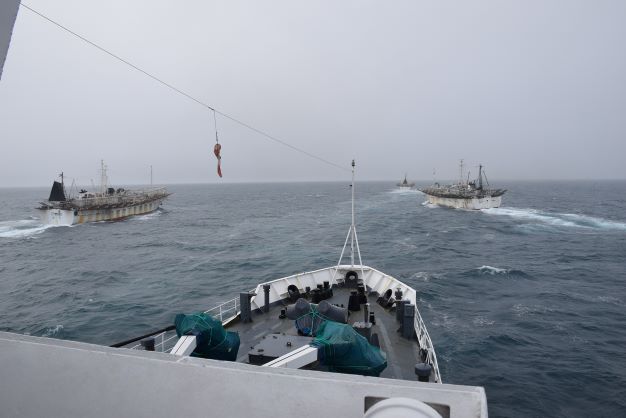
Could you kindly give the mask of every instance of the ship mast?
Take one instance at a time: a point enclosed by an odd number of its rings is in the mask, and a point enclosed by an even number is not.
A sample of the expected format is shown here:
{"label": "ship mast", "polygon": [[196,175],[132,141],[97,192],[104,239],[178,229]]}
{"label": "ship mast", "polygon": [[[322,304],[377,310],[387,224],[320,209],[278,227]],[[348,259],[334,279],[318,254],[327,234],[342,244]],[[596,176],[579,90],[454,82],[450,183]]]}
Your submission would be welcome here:
{"label": "ship mast", "polygon": [[463,173],[463,159],[460,159],[459,175],[459,179],[461,186],[463,183],[464,178]]}
{"label": "ship mast", "polygon": [[64,195],[67,196],[66,191],[65,193],[64,180],[64,174],[62,171],[60,174],[61,182],[61,184],[63,192]]}
{"label": "ship mast", "polygon": [[351,224],[343,247],[335,270],[333,274],[332,282],[335,283],[335,276],[342,261],[349,239],[351,244],[350,251],[350,262],[351,267],[355,267],[355,248],[357,254],[362,278],[364,273],[363,266],[355,223],[355,161],[352,159],[352,173],[351,194]]}
{"label": "ship mast", "polygon": [[478,189],[481,190],[483,189],[482,174],[482,164],[480,164],[479,167],[479,174],[478,179],[479,183],[478,185]]}
{"label": "ship mast", "polygon": [[354,201],[355,191],[355,186],[354,182],[355,174],[355,162],[356,161],[352,160],[352,172],[351,195],[351,235],[351,265],[354,266],[354,254],[355,232],[356,234],[355,225]]}
{"label": "ship mast", "polygon": [[100,193],[105,196],[107,190],[108,180],[106,171],[107,167],[104,163],[102,159],[101,161],[101,174]]}

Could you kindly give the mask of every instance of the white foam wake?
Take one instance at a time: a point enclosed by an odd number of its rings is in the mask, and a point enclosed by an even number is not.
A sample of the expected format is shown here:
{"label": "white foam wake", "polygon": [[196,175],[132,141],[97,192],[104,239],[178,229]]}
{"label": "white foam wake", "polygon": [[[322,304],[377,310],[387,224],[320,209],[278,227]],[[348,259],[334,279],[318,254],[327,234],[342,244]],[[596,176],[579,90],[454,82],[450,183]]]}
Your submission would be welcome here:
{"label": "white foam wake", "polygon": [[626,223],[599,218],[586,215],[564,213],[548,212],[532,209],[510,208],[493,208],[491,209],[483,209],[482,212],[492,215],[503,215],[518,219],[559,227],[568,227],[594,229],[626,230]]}
{"label": "white foam wake", "polygon": [[38,221],[30,219],[31,220],[4,221],[0,222],[0,238],[22,238],[40,234],[53,225],[45,225]]}
{"label": "white foam wake", "polygon": [[476,270],[477,270],[482,274],[488,274],[492,275],[499,274],[504,274],[509,273],[509,269],[499,268],[487,265],[483,265],[483,266],[477,268]]}
{"label": "white foam wake", "polygon": [[399,187],[389,191],[389,193],[394,194],[407,194],[414,195],[423,194],[422,192],[416,189],[405,188],[401,188]]}
{"label": "white foam wake", "polygon": [[134,219],[141,221],[146,221],[157,217],[161,215],[161,211],[159,210],[157,210],[150,213],[142,215],[136,216]]}

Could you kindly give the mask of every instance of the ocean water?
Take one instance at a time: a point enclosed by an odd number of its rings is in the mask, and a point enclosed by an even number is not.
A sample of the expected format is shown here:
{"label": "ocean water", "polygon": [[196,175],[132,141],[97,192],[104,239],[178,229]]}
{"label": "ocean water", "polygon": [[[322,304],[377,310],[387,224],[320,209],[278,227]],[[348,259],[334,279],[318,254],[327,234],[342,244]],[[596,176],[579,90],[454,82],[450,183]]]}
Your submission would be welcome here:
{"label": "ocean water", "polygon": [[[509,182],[502,208],[480,211],[462,211],[424,205],[420,192],[396,190],[392,183],[357,183],[357,226],[364,263],[399,278],[418,290],[419,308],[435,345],[444,382],[485,386],[491,417],[549,417],[625,416],[626,401],[626,181],[584,182]],[[71,227],[45,227],[36,220],[33,206],[48,194],[48,189],[0,189],[0,330],[104,344],[109,344],[171,324],[176,313],[206,309],[264,281],[336,264],[350,223],[350,190],[348,182],[330,183],[181,185],[169,186],[174,194],[159,212],[118,222],[88,224]]]}

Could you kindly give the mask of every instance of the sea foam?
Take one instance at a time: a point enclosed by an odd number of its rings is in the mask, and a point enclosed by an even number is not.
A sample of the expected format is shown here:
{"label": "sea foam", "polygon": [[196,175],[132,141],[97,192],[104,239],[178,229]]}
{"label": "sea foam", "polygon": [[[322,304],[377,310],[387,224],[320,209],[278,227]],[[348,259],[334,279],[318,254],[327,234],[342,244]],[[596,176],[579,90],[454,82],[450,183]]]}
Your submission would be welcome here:
{"label": "sea foam", "polygon": [[53,226],[41,224],[38,220],[30,220],[4,221],[0,223],[0,238],[24,238],[39,234]]}
{"label": "sea foam", "polygon": [[626,223],[585,215],[567,213],[549,212],[533,209],[511,208],[494,208],[490,209],[483,209],[481,212],[492,215],[503,215],[522,220],[557,227],[590,229],[621,230],[626,231]]}

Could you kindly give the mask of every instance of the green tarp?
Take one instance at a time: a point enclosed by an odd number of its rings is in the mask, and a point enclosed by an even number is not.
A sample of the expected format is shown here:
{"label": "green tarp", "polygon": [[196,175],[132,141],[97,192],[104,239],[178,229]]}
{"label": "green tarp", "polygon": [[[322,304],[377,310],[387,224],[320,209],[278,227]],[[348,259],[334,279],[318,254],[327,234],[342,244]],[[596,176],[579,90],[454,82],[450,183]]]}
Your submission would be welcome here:
{"label": "green tarp", "polygon": [[198,357],[221,360],[236,361],[240,340],[238,333],[226,331],[219,320],[215,319],[206,313],[196,313],[194,314],[178,314],[175,319],[176,330],[178,337],[185,335],[195,335],[197,345],[191,356]]}
{"label": "green tarp", "polygon": [[359,334],[349,325],[331,321],[323,321],[317,330],[317,335],[312,344],[320,348],[320,362],[324,365],[328,366],[330,371],[352,374],[357,374],[369,376],[378,376],[387,366],[386,355],[379,348],[370,344],[367,339]]}

